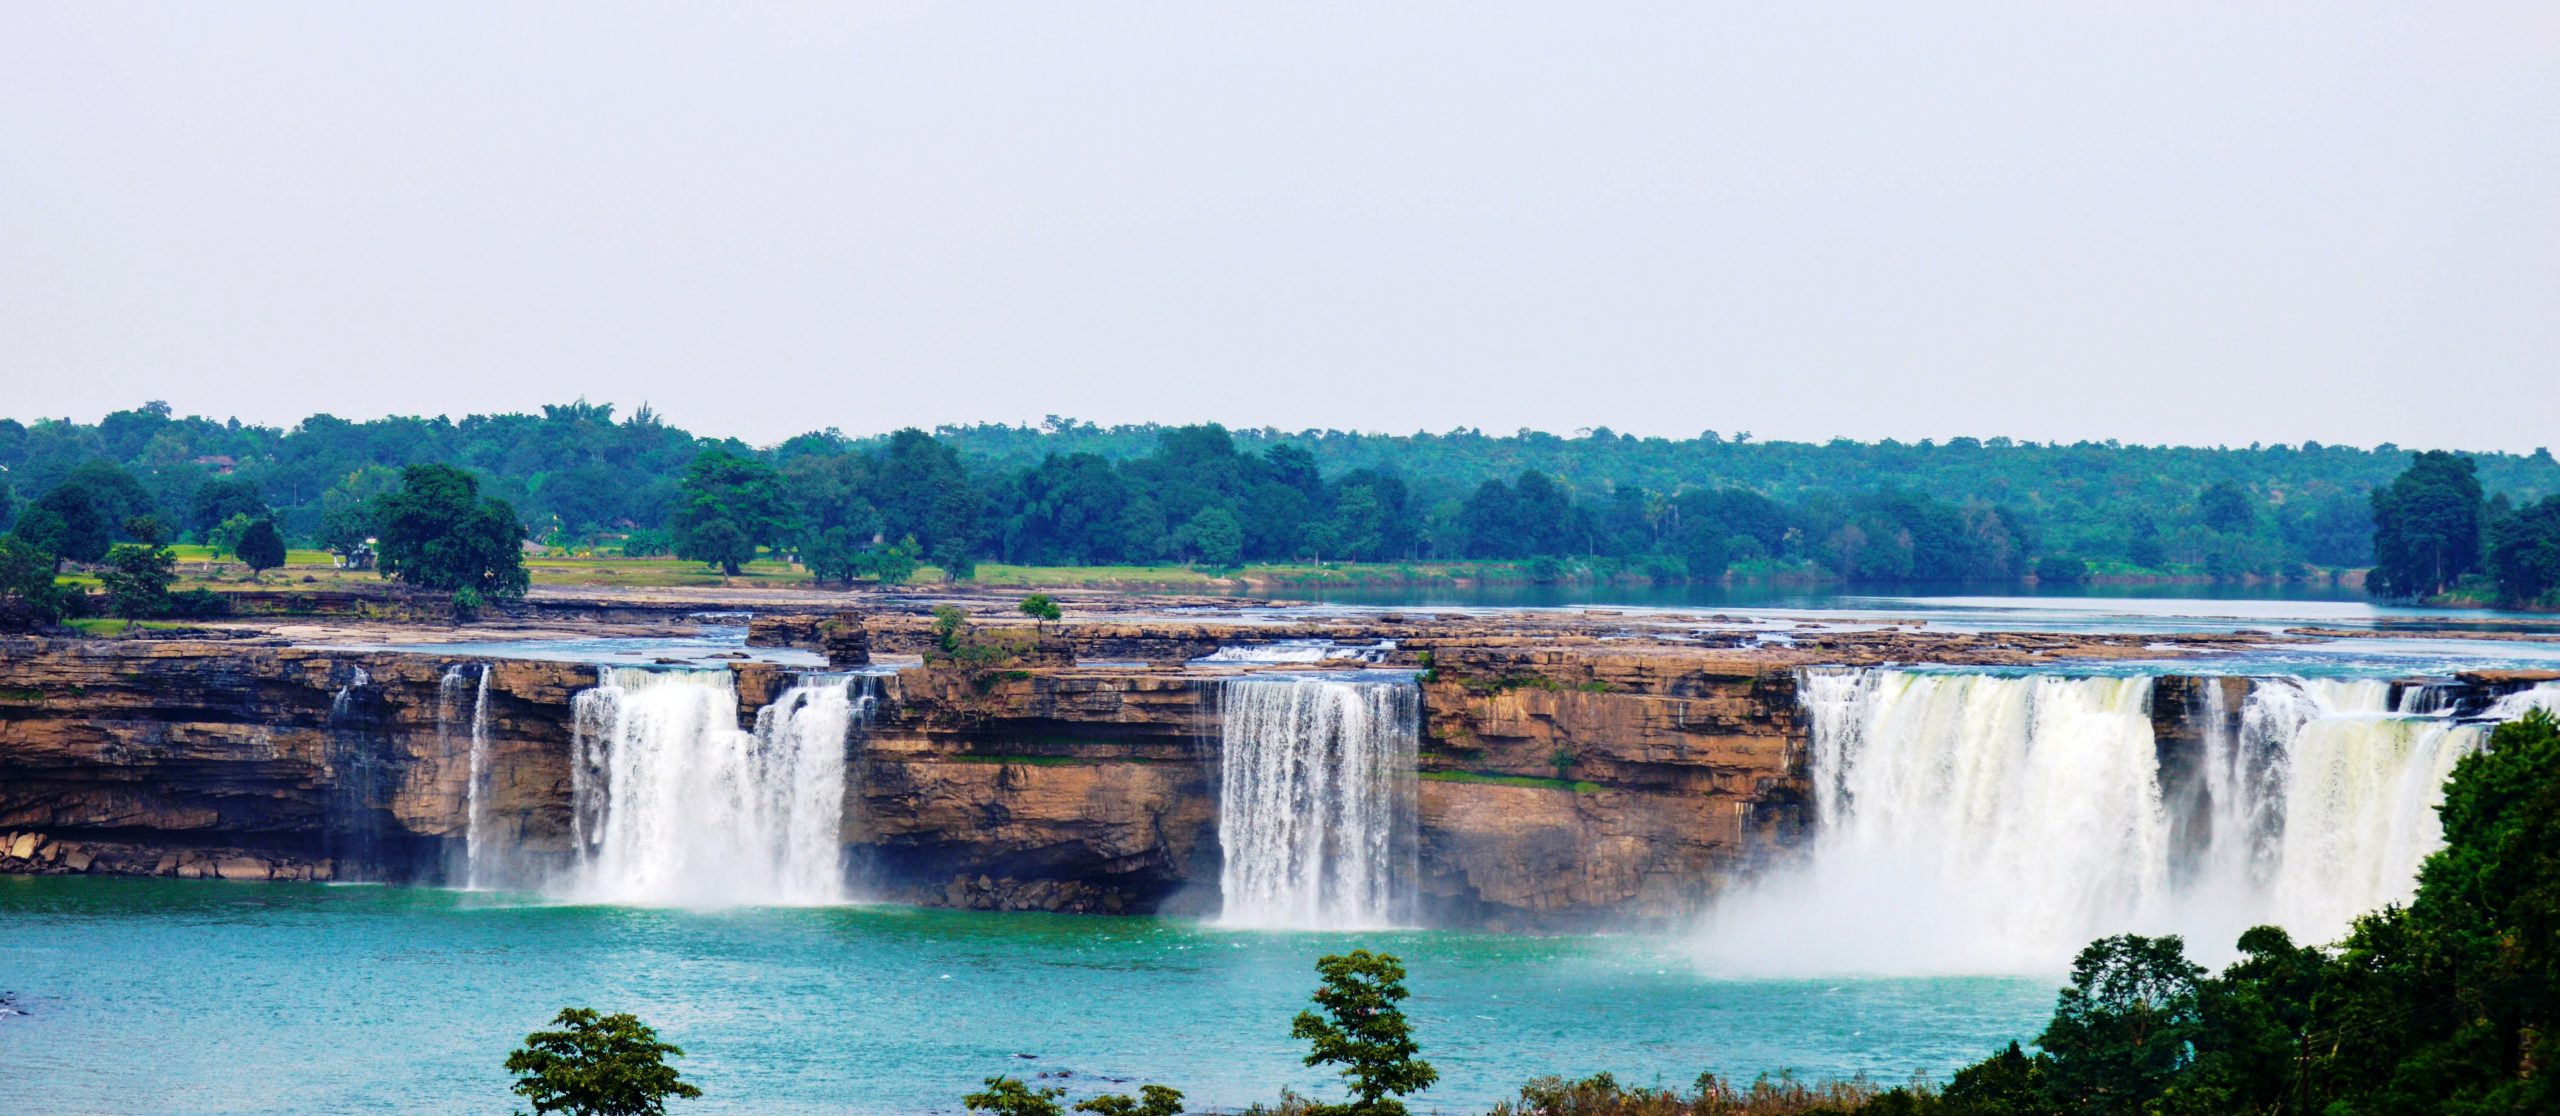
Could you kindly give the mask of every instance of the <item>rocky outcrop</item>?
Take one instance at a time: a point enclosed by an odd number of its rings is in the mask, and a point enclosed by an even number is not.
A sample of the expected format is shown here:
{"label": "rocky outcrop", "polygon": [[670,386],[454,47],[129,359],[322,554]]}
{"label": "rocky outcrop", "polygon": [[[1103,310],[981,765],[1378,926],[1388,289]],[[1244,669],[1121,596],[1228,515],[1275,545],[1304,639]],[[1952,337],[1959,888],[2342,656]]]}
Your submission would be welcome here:
{"label": "rocky outcrop", "polygon": [[[0,859],[0,871],[99,871],[265,878],[433,877],[463,824],[476,672],[465,687],[447,687],[446,671],[480,664],[428,655],[341,653],[231,643],[19,639],[0,641],[0,833],[17,832],[11,850],[33,835],[31,855]],[[493,778],[483,816],[489,826],[535,849],[558,849],[565,830],[570,699],[593,678],[590,669],[559,664],[506,661],[491,665],[485,737]]]}

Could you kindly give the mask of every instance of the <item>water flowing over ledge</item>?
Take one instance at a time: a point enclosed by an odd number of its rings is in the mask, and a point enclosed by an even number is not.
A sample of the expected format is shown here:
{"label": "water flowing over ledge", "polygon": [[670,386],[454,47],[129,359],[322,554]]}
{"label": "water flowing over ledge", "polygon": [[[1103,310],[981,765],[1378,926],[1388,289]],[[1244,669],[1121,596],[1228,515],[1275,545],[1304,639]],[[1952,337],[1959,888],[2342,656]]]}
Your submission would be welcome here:
{"label": "water flowing over ledge", "polygon": [[2388,682],[2290,678],[2208,680],[2202,688],[2203,749],[2191,772],[2165,765],[2153,721],[2153,678],[2028,676],[1876,669],[1805,671],[1798,685],[1809,728],[1814,831],[1801,861],[1734,890],[1708,914],[1700,945],[1707,963],[1732,970],[1917,973],[2057,971],[2086,940],[2114,932],[2185,933],[2200,956],[2217,956],[2248,925],[2276,923],[2307,942],[2335,939],[2356,915],[2411,895],[2419,863],[2442,843],[2435,813],[2453,764],[2485,743],[2492,720],[2517,715],[2547,691],[2513,695],[2478,720],[2456,720],[2424,687],[2404,689],[2395,709]]}
{"label": "water flowing over ledge", "polygon": [[1306,929],[1372,929],[1411,920],[1416,851],[1415,771],[1419,737],[1419,691],[1412,681],[1269,675],[1225,680],[1219,690],[1221,756],[1218,837],[1223,856],[1220,924],[1238,927]]}
{"label": "water flowing over ledge", "polygon": [[596,687],[577,696],[572,801],[576,863],[560,892],[578,900],[639,905],[820,905],[849,900],[843,846],[849,743],[873,704],[873,680],[866,675],[807,674],[757,715],[752,731],[737,727],[738,694],[730,671],[604,668]]}

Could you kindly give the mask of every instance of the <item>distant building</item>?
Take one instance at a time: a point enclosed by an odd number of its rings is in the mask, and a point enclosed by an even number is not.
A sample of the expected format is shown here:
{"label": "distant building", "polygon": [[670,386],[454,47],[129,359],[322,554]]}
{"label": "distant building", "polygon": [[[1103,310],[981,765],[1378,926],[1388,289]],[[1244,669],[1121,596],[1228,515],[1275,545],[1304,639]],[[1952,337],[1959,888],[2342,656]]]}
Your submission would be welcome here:
{"label": "distant building", "polygon": [[216,475],[221,476],[233,475],[237,466],[236,459],[229,455],[208,455],[195,458],[193,464],[206,468]]}

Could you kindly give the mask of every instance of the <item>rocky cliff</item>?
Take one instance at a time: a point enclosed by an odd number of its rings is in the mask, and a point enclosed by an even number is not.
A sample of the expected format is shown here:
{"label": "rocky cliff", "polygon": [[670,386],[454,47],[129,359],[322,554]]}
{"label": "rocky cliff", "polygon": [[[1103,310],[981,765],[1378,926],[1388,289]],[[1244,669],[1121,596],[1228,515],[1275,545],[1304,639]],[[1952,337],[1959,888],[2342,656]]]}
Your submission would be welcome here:
{"label": "rocky cliff", "polygon": [[[453,880],[471,808],[474,736],[486,774],[479,790],[482,840],[538,874],[570,858],[575,695],[595,683],[591,666],[299,648],[269,642],[0,640],[0,872],[89,872],[271,879]],[[1662,645],[1494,643],[1417,637],[1406,650],[1421,690],[1423,729],[1417,778],[1420,887],[1427,917],[1441,924],[1534,929],[1674,923],[1806,832],[1808,790],[1794,672],[1805,652]],[[881,681],[882,706],[851,742],[844,841],[859,872],[884,897],[964,908],[1202,912],[1218,902],[1218,691],[1234,667],[909,668]],[[2230,717],[2238,700],[2208,701],[2212,679],[2162,678],[2153,705],[2167,789],[2179,794],[2216,709]],[[738,663],[733,670],[742,726],[789,686],[790,672],[766,663]],[[2484,693],[2521,684],[2511,679],[2455,683]]]}

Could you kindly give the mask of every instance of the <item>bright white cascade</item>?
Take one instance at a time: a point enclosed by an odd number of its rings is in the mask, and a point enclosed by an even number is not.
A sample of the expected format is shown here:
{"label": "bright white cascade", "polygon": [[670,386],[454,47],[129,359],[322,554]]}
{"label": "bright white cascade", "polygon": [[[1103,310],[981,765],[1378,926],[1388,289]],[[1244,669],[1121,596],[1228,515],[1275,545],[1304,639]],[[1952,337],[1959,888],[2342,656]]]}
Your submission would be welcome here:
{"label": "bright white cascade", "polygon": [[580,860],[570,891],[583,900],[642,905],[812,905],[846,901],[843,837],[849,735],[873,702],[869,675],[807,675],[757,716],[753,732],[737,728],[737,695],[730,671],[605,668],[597,685],[576,698],[576,751],[572,771],[575,833]]}
{"label": "bright white cascade", "polygon": [[1222,767],[1219,828],[1223,924],[1252,928],[1345,929],[1385,927],[1408,918],[1416,855],[1415,767],[1419,732],[1419,691],[1410,680],[1378,681],[1312,676],[1266,676],[1226,680],[1220,692]]}
{"label": "bright white cascade", "polygon": [[2193,788],[2166,802],[2144,678],[2002,677],[1974,672],[1810,671],[1800,679],[1800,702],[1810,724],[1815,831],[1804,861],[1725,898],[1709,915],[1702,942],[1708,964],[1736,970],[1924,973],[2057,971],[2088,940],[2117,932],[2183,933],[2199,960],[2216,961],[2246,926],[2273,922],[2309,942],[2336,939],[2357,914],[2412,895],[2417,864],[2442,843],[2434,812],[2453,764],[2485,741],[2486,725],[2456,722],[2422,692],[2406,693],[2395,711],[2387,682],[2291,679],[2250,680],[2236,717],[2221,685],[2204,686],[2206,735]]}
{"label": "bright white cascade", "polygon": [[486,828],[486,800],[489,775],[488,738],[489,726],[488,707],[490,664],[453,664],[440,677],[437,713],[439,742],[442,754],[450,758],[456,747],[453,724],[459,712],[460,696],[467,688],[474,692],[469,716],[466,757],[464,881],[467,888],[477,890],[490,886],[495,856]]}

